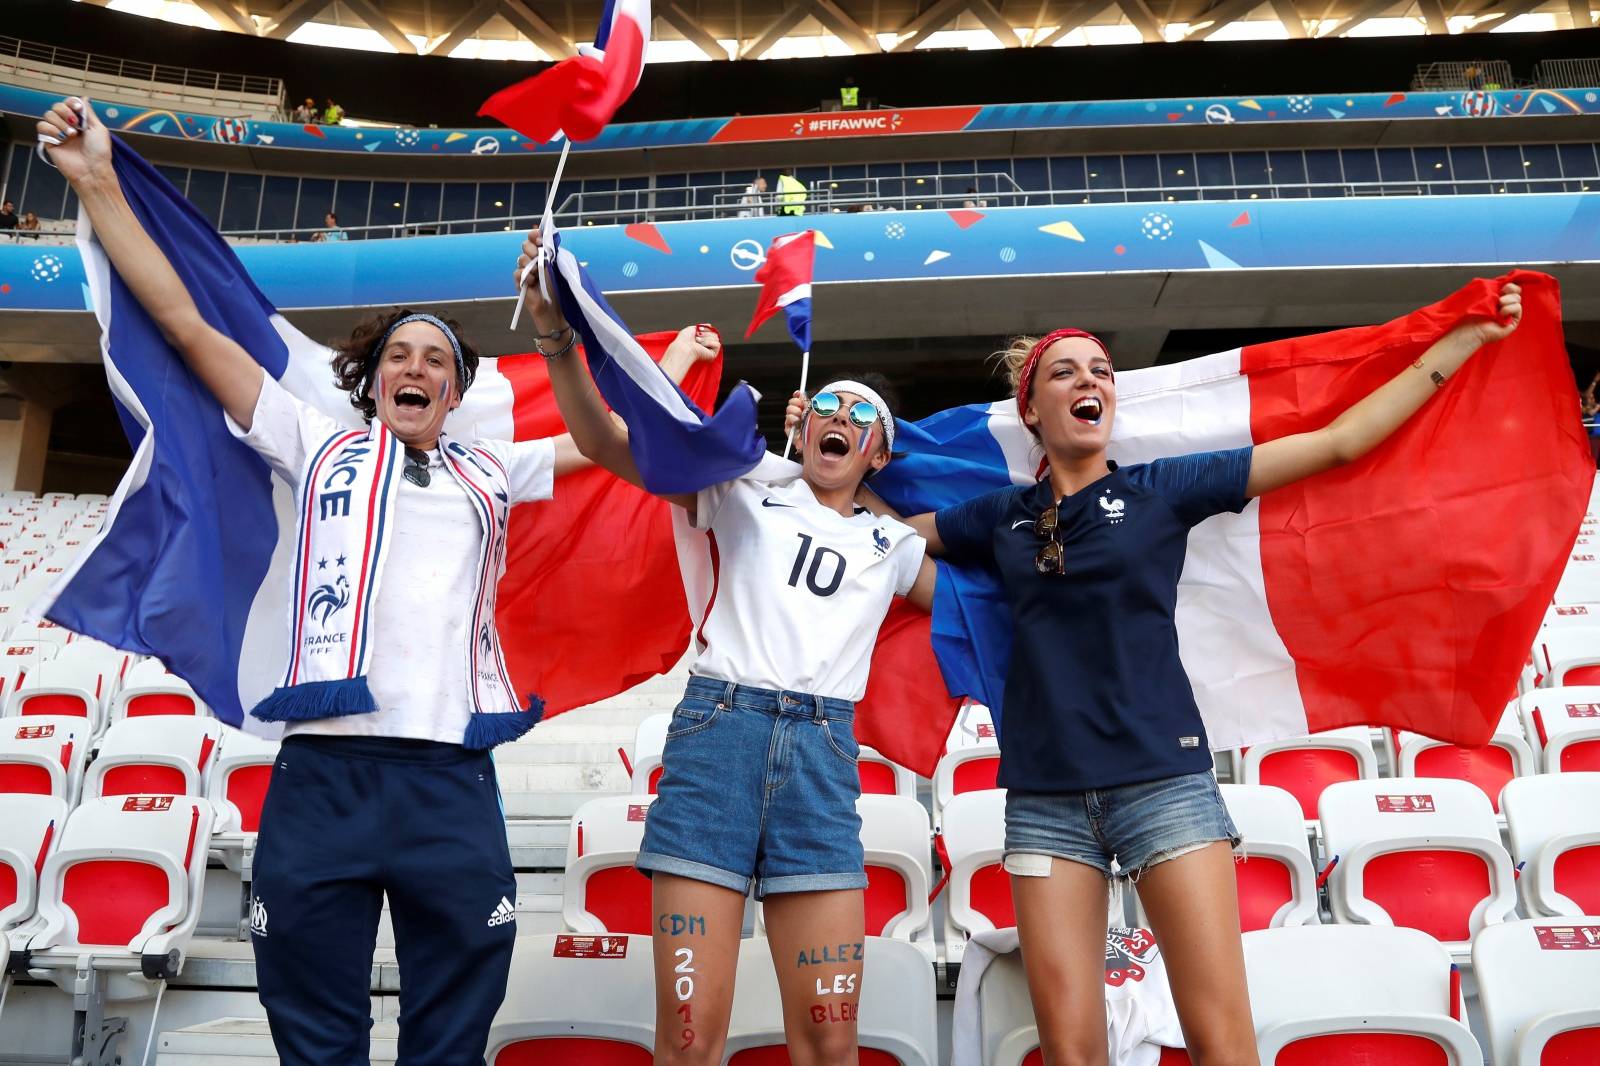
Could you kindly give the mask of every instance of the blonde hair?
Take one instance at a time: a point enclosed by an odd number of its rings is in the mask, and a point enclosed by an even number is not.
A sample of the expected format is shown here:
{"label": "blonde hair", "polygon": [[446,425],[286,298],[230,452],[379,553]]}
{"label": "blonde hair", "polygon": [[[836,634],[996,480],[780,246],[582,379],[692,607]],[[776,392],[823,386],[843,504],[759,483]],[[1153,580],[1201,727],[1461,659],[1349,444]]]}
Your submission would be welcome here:
{"label": "blonde hair", "polygon": [[1026,335],[1018,335],[1011,337],[1006,347],[991,354],[990,361],[994,364],[995,372],[1003,374],[1010,392],[1013,398],[1017,393],[1023,368],[1030,352],[1040,338]]}

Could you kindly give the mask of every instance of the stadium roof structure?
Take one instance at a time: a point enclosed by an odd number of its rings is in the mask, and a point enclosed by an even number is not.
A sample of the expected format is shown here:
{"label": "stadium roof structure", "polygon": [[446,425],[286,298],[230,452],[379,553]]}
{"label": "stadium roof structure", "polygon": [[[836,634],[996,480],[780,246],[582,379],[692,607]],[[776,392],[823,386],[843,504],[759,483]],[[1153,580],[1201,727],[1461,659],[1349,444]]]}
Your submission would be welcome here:
{"label": "stadium roof structure", "polygon": [[[1413,34],[1485,33],[1509,27],[1520,31],[1592,27],[1600,0],[678,0],[656,0],[653,60],[780,58],[807,55],[845,55],[932,48],[1046,47],[1054,45]],[[269,38],[471,58],[539,59],[567,57],[592,37],[603,0],[277,0],[82,0],[120,10]]]}

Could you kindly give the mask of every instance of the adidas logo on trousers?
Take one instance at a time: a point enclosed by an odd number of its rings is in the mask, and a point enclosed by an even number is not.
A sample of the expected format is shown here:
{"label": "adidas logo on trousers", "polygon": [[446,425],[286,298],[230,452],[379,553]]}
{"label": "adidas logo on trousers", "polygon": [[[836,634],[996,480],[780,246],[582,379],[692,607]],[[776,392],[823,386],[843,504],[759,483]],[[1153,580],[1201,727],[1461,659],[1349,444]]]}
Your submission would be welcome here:
{"label": "adidas logo on trousers", "polygon": [[487,925],[491,927],[515,921],[514,906],[504,895],[487,921]]}

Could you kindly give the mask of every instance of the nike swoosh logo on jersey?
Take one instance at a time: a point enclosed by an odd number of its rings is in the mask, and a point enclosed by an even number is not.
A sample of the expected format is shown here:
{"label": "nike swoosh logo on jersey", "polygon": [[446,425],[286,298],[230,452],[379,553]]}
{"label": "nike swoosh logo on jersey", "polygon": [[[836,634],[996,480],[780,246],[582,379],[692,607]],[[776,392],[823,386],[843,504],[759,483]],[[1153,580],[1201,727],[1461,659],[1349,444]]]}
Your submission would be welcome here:
{"label": "nike swoosh logo on jersey", "polygon": [[1030,525],[1034,523],[1034,519],[1022,519],[1014,522],[1011,528],[1014,530],[1019,527],[1025,525]]}
{"label": "nike swoosh logo on jersey", "polygon": [[795,506],[787,503],[776,502],[770,497],[765,497],[762,502],[762,506],[771,508],[778,507],[789,507],[791,508]]}

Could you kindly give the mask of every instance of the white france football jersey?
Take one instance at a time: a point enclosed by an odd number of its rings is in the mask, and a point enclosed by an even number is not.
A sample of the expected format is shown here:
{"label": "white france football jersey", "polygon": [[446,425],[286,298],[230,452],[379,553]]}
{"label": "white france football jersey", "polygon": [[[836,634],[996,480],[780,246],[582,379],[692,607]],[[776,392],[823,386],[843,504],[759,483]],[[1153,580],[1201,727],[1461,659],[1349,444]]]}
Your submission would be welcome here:
{"label": "white france football jersey", "polygon": [[709,531],[714,572],[713,597],[695,639],[700,652],[691,670],[696,674],[769,689],[798,691],[857,702],[864,694],[877,634],[894,596],[908,593],[917,577],[927,544],[909,525],[862,510],[848,518],[820,504],[802,478],[796,477],[773,481],[742,478],[711,486],[697,495],[695,527]]}

